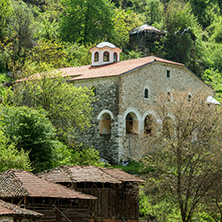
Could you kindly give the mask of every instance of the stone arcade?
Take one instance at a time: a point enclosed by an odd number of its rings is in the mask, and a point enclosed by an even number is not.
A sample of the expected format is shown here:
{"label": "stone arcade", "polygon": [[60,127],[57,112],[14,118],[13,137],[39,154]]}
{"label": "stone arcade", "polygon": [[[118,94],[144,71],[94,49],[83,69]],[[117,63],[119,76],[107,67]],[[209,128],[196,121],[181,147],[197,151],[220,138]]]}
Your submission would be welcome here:
{"label": "stone arcade", "polygon": [[194,90],[202,89],[208,92],[211,99],[214,94],[213,90],[209,87],[187,68],[182,64],[152,56],[124,61],[119,61],[120,49],[114,45],[108,42],[102,42],[90,50],[92,54],[92,65],[64,68],[59,70],[66,75],[72,75],[72,79],[68,80],[76,86],[85,86],[93,88],[97,99],[93,106],[94,110],[93,117],[93,126],[86,132],[78,136],[78,140],[88,147],[93,146],[100,151],[101,156],[111,162],[118,162],[133,157],[135,148],[132,144],[139,138],[139,134],[145,133],[149,133],[149,129],[144,131],[145,120],[151,117],[155,118],[155,114],[152,109],[146,110],[144,105],[152,105],[156,95],[165,90],[166,95],[170,98],[173,90],[186,91],[184,90],[191,89],[187,99],[192,99]]}

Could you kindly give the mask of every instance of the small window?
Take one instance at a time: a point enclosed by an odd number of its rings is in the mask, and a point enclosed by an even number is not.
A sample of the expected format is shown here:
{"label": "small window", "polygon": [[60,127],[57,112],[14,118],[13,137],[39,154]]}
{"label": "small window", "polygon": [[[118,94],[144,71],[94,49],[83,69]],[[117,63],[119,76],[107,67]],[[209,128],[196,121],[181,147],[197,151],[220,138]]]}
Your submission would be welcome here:
{"label": "small window", "polygon": [[169,92],[167,92],[166,99],[167,102],[170,102],[171,100],[171,93]]}
{"label": "small window", "polygon": [[118,56],[116,52],[114,52],[113,57],[113,62],[117,62],[118,60]]}
{"label": "small window", "polygon": [[144,120],[144,133],[151,136],[152,135],[154,135],[154,130],[155,132],[154,127],[154,119],[153,115],[150,114],[146,116]]}
{"label": "small window", "polygon": [[105,51],[103,55],[103,61],[105,62],[109,62],[109,52],[107,51]]}
{"label": "small window", "polygon": [[188,96],[188,102],[191,102],[192,97],[190,93]]}
{"label": "small window", "polygon": [[144,94],[144,98],[147,99],[149,98],[149,90],[146,88],[145,87]]}
{"label": "small window", "polygon": [[94,57],[94,62],[98,62],[99,60],[99,53],[97,52],[95,52]]}
{"label": "small window", "polygon": [[167,70],[166,77],[169,78],[171,77],[170,72],[170,70]]}

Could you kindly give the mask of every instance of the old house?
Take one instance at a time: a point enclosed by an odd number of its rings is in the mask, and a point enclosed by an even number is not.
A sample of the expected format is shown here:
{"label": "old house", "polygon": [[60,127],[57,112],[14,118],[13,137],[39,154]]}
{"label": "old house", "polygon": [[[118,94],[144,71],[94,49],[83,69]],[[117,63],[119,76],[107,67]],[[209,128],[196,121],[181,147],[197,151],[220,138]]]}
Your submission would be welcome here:
{"label": "old house", "polygon": [[90,211],[88,207],[91,204],[88,202],[95,200],[96,197],[78,192],[64,187],[64,186],[50,182],[40,178],[29,172],[22,170],[17,170],[13,169],[7,171],[0,174],[0,198],[5,201],[13,203],[21,207],[38,212],[38,213],[43,214],[43,218],[38,219],[37,221],[54,221],[58,222],[67,221],[85,222],[89,221]]}
{"label": "old house", "polygon": [[38,213],[34,211],[28,210],[24,208],[22,208],[14,204],[9,203],[2,200],[0,200],[0,222],[28,222],[35,221],[43,216],[43,214]]}
{"label": "old house", "polygon": [[146,56],[151,54],[152,53],[155,46],[155,42],[159,42],[163,36],[165,36],[167,32],[156,28],[147,24],[145,24],[141,26],[136,28],[129,33],[129,44],[131,49],[142,52],[143,55]]}
{"label": "old house", "polygon": [[87,131],[78,135],[77,140],[87,147],[93,146],[100,151],[100,155],[111,163],[124,161],[135,156],[136,152],[139,148],[137,144],[140,135],[151,134],[148,124],[148,119],[155,119],[155,113],[151,105],[155,105],[154,101],[157,94],[164,92],[168,101],[171,102],[173,90],[180,91],[185,91],[189,89],[188,97],[188,101],[192,99],[195,95],[196,90],[201,89],[205,91],[212,97],[214,96],[213,90],[209,87],[183,64],[152,56],[124,61],[120,61],[120,55],[121,49],[110,43],[106,42],[102,42],[91,49],[92,59],[91,65],[63,68],[59,69],[63,74],[72,77],[68,81],[72,84],[77,87],[83,86],[90,87],[94,90],[95,96],[98,100],[93,105],[94,111],[92,115],[93,126]]}
{"label": "old house", "polygon": [[62,184],[66,186],[74,189],[81,192],[92,195],[97,197],[97,200],[93,202],[93,204],[89,206],[91,210],[91,214],[90,217],[92,222],[120,222],[124,221],[131,222],[138,222],[139,210],[139,201],[138,194],[139,196],[138,186],[140,182],[143,182],[143,180],[135,176],[129,174],[119,169],[110,169],[92,166],[63,166],[39,173],[38,175],[39,177],[53,182]]}

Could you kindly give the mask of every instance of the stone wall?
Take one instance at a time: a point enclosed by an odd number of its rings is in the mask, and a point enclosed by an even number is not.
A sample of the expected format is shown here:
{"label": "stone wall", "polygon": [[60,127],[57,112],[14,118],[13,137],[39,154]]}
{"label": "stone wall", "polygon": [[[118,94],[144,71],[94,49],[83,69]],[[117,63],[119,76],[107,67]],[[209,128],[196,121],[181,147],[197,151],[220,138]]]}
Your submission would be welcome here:
{"label": "stone wall", "polygon": [[[208,91],[209,95],[213,95],[213,90],[211,89],[186,68],[183,66],[178,66],[155,62],[151,64],[138,69],[132,72],[122,75],[120,79],[119,117],[122,121],[119,123],[120,129],[120,143],[119,147],[120,153],[120,159],[126,160],[129,157],[135,157],[139,149],[139,141],[141,135],[133,134],[126,134],[126,115],[131,112],[136,114],[139,125],[138,130],[139,134],[144,134],[144,122],[145,118],[148,114],[152,114],[155,117],[154,109],[150,108],[155,104],[154,102],[155,96],[161,93],[173,92],[174,90],[179,91],[184,91],[189,89],[190,95],[195,96],[193,92],[199,89],[203,89]],[[144,91],[146,87],[149,92],[149,98],[147,99],[144,98]],[[170,77],[167,77],[167,70],[170,71]]]}
{"label": "stone wall", "polygon": [[[81,132],[77,137],[78,142],[83,144],[84,147],[89,147],[93,146],[95,148],[100,151],[101,157],[107,160],[112,163],[117,161],[118,159],[119,135],[118,137],[118,123],[119,101],[118,93],[119,89],[119,83],[117,78],[101,78],[99,79],[94,79],[86,81],[77,81],[73,83],[77,87],[79,86],[94,87],[96,92],[95,98],[98,100],[93,104],[92,123],[92,127],[84,132]],[[103,113],[109,113],[111,112],[113,118],[111,120],[111,134],[100,134],[100,122],[99,117]]]}
{"label": "stone wall", "polygon": [[[210,93],[208,94],[213,96],[213,90],[207,86],[191,72],[183,66],[165,64],[163,63],[156,62],[127,73],[118,77],[97,78],[95,79],[74,81],[73,85],[78,86],[95,87],[97,100],[93,105],[92,123],[93,125],[90,129],[78,135],[77,140],[85,146],[88,147],[92,146],[100,151],[100,155],[112,163],[117,162],[124,161],[130,158],[136,157],[138,155],[139,145],[141,134],[144,134],[144,120],[147,115],[151,114],[155,117],[154,109],[149,108],[155,105],[154,100],[156,95],[162,92],[166,93],[175,90],[184,91],[189,89],[192,96],[196,96],[192,93],[195,90],[202,88]],[[111,134],[100,134],[100,120],[103,113],[108,113],[112,116],[111,123]],[[138,133],[126,134],[126,118],[128,113],[132,113],[135,122],[134,122],[138,129]],[[148,98],[144,98],[144,90],[148,89]]]}

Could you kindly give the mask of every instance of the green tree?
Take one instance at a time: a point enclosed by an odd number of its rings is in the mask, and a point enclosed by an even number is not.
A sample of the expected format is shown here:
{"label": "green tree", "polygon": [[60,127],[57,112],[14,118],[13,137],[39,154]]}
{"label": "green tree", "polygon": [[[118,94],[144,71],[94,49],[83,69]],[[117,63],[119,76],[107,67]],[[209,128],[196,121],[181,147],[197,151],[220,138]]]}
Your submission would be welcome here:
{"label": "green tree", "polygon": [[2,131],[0,131],[0,172],[2,172],[12,168],[28,170],[32,170],[30,161],[29,156],[29,152],[25,152],[23,149],[19,150],[21,151],[17,150],[15,143],[11,143],[11,141],[4,135]]}
{"label": "green tree", "polygon": [[215,97],[220,103],[222,100],[222,77],[221,73],[217,70],[210,69],[206,69],[203,76],[204,81],[214,89],[216,93],[216,97]]}
{"label": "green tree", "polygon": [[196,19],[192,13],[191,5],[182,1],[176,0],[171,0],[167,5],[165,12],[163,14],[163,29],[167,31],[166,37],[162,39],[162,44],[158,53],[161,56],[174,61],[183,63],[188,66],[191,70],[200,75],[198,68],[197,60],[199,53],[201,50],[201,33],[202,31],[196,20]]}
{"label": "green tree", "polygon": [[110,36],[113,26],[112,19],[112,5],[109,0],[97,0],[93,1],[89,0],[61,0],[63,11],[60,22],[62,40],[72,42],[85,43],[83,44],[89,43],[93,43],[100,40]]}
{"label": "green tree", "polygon": [[137,14],[141,14],[144,18],[144,22],[151,25],[155,23],[159,23],[160,22],[162,18],[162,14],[161,13],[163,9],[163,5],[160,0],[132,0],[132,4],[133,4],[132,8]]}
{"label": "green tree", "polygon": [[35,75],[30,77],[28,81],[24,81],[17,83],[13,90],[14,94],[12,99],[15,105],[25,105],[36,108],[41,108],[47,111],[49,117],[52,123],[56,128],[59,135],[63,136],[67,143],[72,142],[74,137],[77,130],[83,130],[89,127],[91,123],[91,113],[92,109],[91,105],[94,100],[93,93],[91,90],[85,87],[81,87],[77,88],[72,84],[67,83],[65,78],[59,73],[53,72],[43,72],[45,73]]}
{"label": "green tree", "polygon": [[122,48],[126,48],[129,42],[129,32],[135,28],[141,25],[142,25],[142,20],[139,16],[138,17],[134,11],[130,10],[127,11],[120,8],[118,8],[117,10],[116,8],[113,18],[113,22],[115,25],[113,29],[113,36],[114,42],[117,46]]}
{"label": "green tree", "polygon": [[50,121],[46,116],[45,112],[26,107],[16,107],[10,106],[8,107],[0,106],[2,130],[9,139],[9,142],[11,142],[11,146],[15,145],[17,151],[14,150],[12,153],[21,153],[28,152],[32,165],[37,172],[52,167],[52,154],[54,149],[59,143],[55,138],[55,129],[52,125]]}
{"label": "green tree", "polygon": [[155,116],[157,121],[152,121],[158,132],[152,136],[145,136],[143,142],[139,149],[142,155],[145,165],[153,168],[148,177],[147,184],[147,191],[151,197],[153,196],[153,201],[161,201],[165,199],[173,208],[176,207],[180,212],[181,221],[186,222],[190,222],[195,214],[200,211],[203,199],[207,197],[208,193],[213,187],[215,183],[221,181],[221,161],[222,155],[221,150],[221,126],[222,116],[220,107],[209,106],[205,101],[209,94],[202,91],[195,92],[189,100],[188,96],[188,91],[184,92],[176,92],[172,93],[173,102],[167,102],[165,94],[157,97],[155,105]]}
{"label": "green tree", "polygon": [[1,42],[4,38],[5,33],[6,35],[6,30],[9,22],[12,11],[12,8],[10,0],[1,0],[0,5],[0,40]]}

